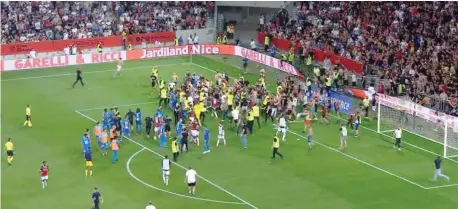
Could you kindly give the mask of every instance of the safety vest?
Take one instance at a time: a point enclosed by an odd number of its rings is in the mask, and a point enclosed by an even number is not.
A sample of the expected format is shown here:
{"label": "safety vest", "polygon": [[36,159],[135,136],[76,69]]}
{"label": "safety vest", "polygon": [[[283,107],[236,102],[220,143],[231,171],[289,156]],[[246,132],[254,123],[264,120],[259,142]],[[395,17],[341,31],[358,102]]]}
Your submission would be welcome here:
{"label": "safety vest", "polygon": [[284,61],[288,60],[287,59],[285,54],[282,54],[281,56],[281,60]]}
{"label": "safety vest", "polygon": [[102,52],[102,45],[100,44],[97,45],[97,50],[99,53]]}
{"label": "safety vest", "polygon": [[267,46],[269,46],[270,41],[268,36],[265,36],[264,44]]}
{"label": "safety vest", "polygon": [[132,50],[132,45],[130,43],[127,48],[128,50]]}
{"label": "safety vest", "polygon": [[313,70],[314,74],[317,76],[319,76],[320,72],[320,69],[317,67],[316,66]]}
{"label": "safety vest", "polygon": [[337,80],[339,75],[337,72],[334,72],[333,76],[334,74],[334,80]]}
{"label": "safety vest", "polygon": [[256,105],[252,107],[253,111],[253,116],[255,117],[259,117],[259,106]]}
{"label": "safety vest", "polygon": [[253,111],[250,111],[248,114],[247,120],[249,121],[253,121],[254,119],[254,115]]}
{"label": "safety vest", "polygon": [[223,44],[227,44],[228,43],[228,39],[226,35],[224,35],[223,40]]}
{"label": "safety vest", "polygon": [[363,103],[364,107],[368,107],[369,105],[369,100],[367,98],[363,100]]}
{"label": "safety vest", "polygon": [[178,39],[176,37],[174,40],[174,45],[177,46],[179,45]]}
{"label": "safety vest", "polygon": [[164,88],[163,88],[160,93],[161,98],[163,99],[167,98],[167,90]]}
{"label": "safety vest", "polygon": [[217,44],[221,44],[222,41],[220,36],[218,36],[216,40],[216,42]]}
{"label": "safety vest", "polygon": [[325,78],[327,79],[326,84],[327,87],[331,87],[332,86],[332,82],[330,78],[329,77]]}
{"label": "safety vest", "polygon": [[289,61],[292,62],[294,61],[294,52],[290,52],[289,57]]}
{"label": "safety vest", "polygon": [[229,25],[227,25],[226,30],[227,33],[230,33],[231,30]]}
{"label": "safety vest", "polygon": [[122,34],[122,38],[125,39],[127,35],[125,31],[123,31]]}
{"label": "safety vest", "polygon": [[311,65],[312,64],[312,60],[311,56],[308,56],[306,61],[306,65]]}
{"label": "safety vest", "polygon": [[312,84],[310,80],[307,80],[306,85],[308,87],[312,85],[310,84]]}

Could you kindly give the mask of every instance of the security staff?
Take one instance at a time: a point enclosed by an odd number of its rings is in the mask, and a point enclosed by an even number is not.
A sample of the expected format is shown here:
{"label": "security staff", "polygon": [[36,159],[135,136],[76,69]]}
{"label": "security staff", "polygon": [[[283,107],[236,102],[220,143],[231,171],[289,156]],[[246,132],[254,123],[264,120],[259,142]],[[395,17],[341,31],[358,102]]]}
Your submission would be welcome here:
{"label": "security staff", "polygon": [[308,54],[306,61],[306,65],[309,66],[312,64],[312,57],[309,55]]}
{"label": "security staff", "polygon": [[223,38],[223,44],[228,44],[228,38],[226,33]]}
{"label": "security staff", "polygon": [[133,48],[131,43],[129,43],[127,49],[128,50],[132,50]]}
{"label": "security staff", "polygon": [[328,93],[331,91],[332,83],[332,81],[330,77],[328,75],[326,78],[326,89]]}
{"label": "security staff", "polygon": [[287,60],[286,54],[282,54],[281,57],[281,66],[283,66],[283,62],[286,62]]}
{"label": "security staff", "polygon": [[259,118],[260,114],[260,109],[258,103],[254,103],[256,104],[252,107],[253,116],[256,121],[257,121],[258,127],[259,129],[260,127],[260,122]]}
{"label": "security staff", "polygon": [[362,102],[364,111],[365,111],[365,117],[368,117],[369,106],[370,102],[367,96]]}
{"label": "security staff", "polygon": [[247,116],[247,123],[248,129],[250,132],[251,135],[253,132],[254,118],[254,114],[253,110],[249,110]]}
{"label": "security staff", "polygon": [[337,88],[338,90],[339,86],[338,82],[339,80],[339,73],[336,71],[334,71],[333,74],[334,84],[336,89]]}
{"label": "security staff", "polygon": [[98,53],[102,53],[102,45],[100,41],[97,45],[97,51]]}
{"label": "security staff", "polygon": [[270,39],[268,35],[265,35],[264,44],[264,51],[267,52],[269,48],[270,43]]}
{"label": "security staff", "polygon": [[283,156],[282,154],[278,152],[278,150],[280,146],[279,138],[276,135],[273,139],[273,143],[272,147],[273,151],[272,155],[272,159],[275,159],[276,155],[280,156],[283,160]]}
{"label": "security staff", "polygon": [[160,96],[159,105],[160,107],[163,101],[165,105],[166,103],[167,105],[167,89],[165,88],[161,88],[160,91]]}
{"label": "security staff", "polygon": [[217,44],[221,44],[222,42],[221,36],[219,35],[218,34],[216,42]]}
{"label": "security staff", "polygon": [[179,42],[176,36],[174,39],[174,46],[178,46],[179,44]]}
{"label": "security staff", "polygon": [[288,63],[292,65],[294,61],[294,52],[295,51],[291,50],[288,57]]}

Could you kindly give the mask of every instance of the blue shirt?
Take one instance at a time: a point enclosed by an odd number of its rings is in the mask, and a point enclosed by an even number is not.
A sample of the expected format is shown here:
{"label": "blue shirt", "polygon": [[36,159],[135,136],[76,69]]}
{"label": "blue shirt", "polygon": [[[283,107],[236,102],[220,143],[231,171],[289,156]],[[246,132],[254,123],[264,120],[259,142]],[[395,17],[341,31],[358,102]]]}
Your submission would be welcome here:
{"label": "blue shirt", "polygon": [[162,110],[158,109],[159,110],[156,110],[155,116],[157,116],[161,118],[163,115],[164,114]]}
{"label": "blue shirt", "polygon": [[111,110],[109,113],[108,111],[108,118],[109,120],[113,120],[114,118],[114,114]]}
{"label": "blue shirt", "polygon": [[109,117],[108,112],[106,112],[104,111],[102,115],[103,122],[104,121],[108,121]]}
{"label": "blue shirt", "polygon": [[205,141],[209,141],[209,136],[210,132],[209,129],[206,128],[204,131],[204,139]]}
{"label": "blue shirt", "polygon": [[165,126],[163,125],[161,125],[159,131],[159,135],[164,136],[166,135],[164,135],[165,133]]}
{"label": "blue shirt", "polygon": [[85,155],[85,157],[86,161],[92,161],[92,152],[90,150],[86,150]]}
{"label": "blue shirt", "polygon": [[135,115],[137,123],[140,122],[141,122],[142,118],[142,114],[140,110],[139,112],[136,112]]}
{"label": "blue shirt", "polygon": [[96,191],[92,193],[92,200],[95,202],[99,202],[101,197],[101,194],[97,191]]}
{"label": "blue shirt", "polygon": [[441,168],[441,164],[442,160],[439,158],[438,158],[434,160],[435,167],[436,169],[440,169]]}
{"label": "blue shirt", "polygon": [[183,127],[183,125],[181,121],[179,121],[176,126],[176,130],[177,132],[181,132]]}
{"label": "blue shirt", "polygon": [[242,60],[245,65],[248,61],[248,58],[246,57],[245,56]]}
{"label": "blue shirt", "polygon": [[84,150],[86,150],[91,147],[90,144],[89,138],[84,136],[81,138],[81,143],[83,147]]}
{"label": "blue shirt", "polygon": [[130,123],[129,122],[126,118],[124,121],[123,119],[123,129],[125,130],[129,130]]}

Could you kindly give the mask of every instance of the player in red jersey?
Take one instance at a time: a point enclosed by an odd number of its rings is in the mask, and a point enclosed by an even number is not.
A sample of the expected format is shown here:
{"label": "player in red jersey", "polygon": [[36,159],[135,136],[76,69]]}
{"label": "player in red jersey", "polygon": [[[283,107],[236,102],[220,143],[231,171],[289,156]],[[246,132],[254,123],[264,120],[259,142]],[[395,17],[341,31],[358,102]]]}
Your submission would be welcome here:
{"label": "player in red jersey", "polygon": [[347,122],[346,126],[347,128],[350,124],[350,126],[353,132],[354,129],[353,124],[353,123],[355,119],[355,114],[353,113],[351,114],[350,114],[348,119]]}
{"label": "player in red jersey", "polygon": [[340,112],[339,114],[340,106],[340,101],[336,100],[334,103],[334,109],[338,118],[340,118]]}
{"label": "player in red jersey", "polygon": [[219,108],[218,100],[215,98],[213,98],[212,103],[212,116],[215,116],[213,117],[218,118],[217,112],[218,106]]}
{"label": "player in red jersey", "polygon": [[42,166],[41,166],[39,171],[41,176],[42,186],[43,190],[46,186],[47,187],[48,178],[48,174],[49,168],[46,161],[43,161],[43,162]]}
{"label": "player in red jersey", "polygon": [[195,120],[194,122],[191,122],[190,127],[191,133],[191,137],[194,143],[198,146],[199,146],[199,132],[198,128],[199,130],[198,124]]}
{"label": "player in red jersey", "polygon": [[325,123],[328,124],[329,124],[329,122],[327,118],[328,114],[328,112],[329,110],[327,105],[323,105],[322,108],[322,117],[320,121]]}

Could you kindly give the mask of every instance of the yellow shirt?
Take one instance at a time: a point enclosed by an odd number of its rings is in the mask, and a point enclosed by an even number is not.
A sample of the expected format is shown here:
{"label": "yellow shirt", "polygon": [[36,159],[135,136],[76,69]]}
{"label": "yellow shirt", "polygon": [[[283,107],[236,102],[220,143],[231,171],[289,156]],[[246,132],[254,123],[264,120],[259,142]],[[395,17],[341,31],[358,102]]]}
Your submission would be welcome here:
{"label": "yellow shirt", "polygon": [[228,94],[227,98],[228,98],[227,102],[228,100],[228,105],[233,105],[233,95],[232,94]]}
{"label": "yellow shirt", "polygon": [[31,109],[32,108],[28,107],[26,109],[26,115],[29,116],[31,115]]}
{"label": "yellow shirt", "polygon": [[172,151],[173,153],[177,153],[178,151],[178,144],[176,140],[175,139],[172,143],[172,147],[171,145]]}
{"label": "yellow shirt", "polygon": [[279,148],[280,146],[279,140],[278,137],[274,137],[274,139],[272,147],[275,148]]}
{"label": "yellow shirt", "polygon": [[369,100],[368,99],[364,99],[363,101],[363,105],[366,107],[370,106],[369,105]]}
{"label": "yellow shirt", "polygon": [[207,110],[207,109],[202,101],[200,104],[199,103],[201,110],[200,108],[201,112],[206,112]]}
{"label": "yellow shirt", "polygon": [[161,98],[165,99],[166,97],[167,99],[167,91],[165,88],[161,90],[160,95],[161,93]]}
{"label": "yellow shirt", "polygon": [[252,107],[253,116],[255,117],[259,117],[259,112],[260,114],[259,110],[259,106],[256,105]]}
{"label": "yellow shirt", "polygon": [[264,98],[263,105],[267,105],[268,102],[270,97],[268,96],[267,96]]}
{"label": "yellow shirt", "polygon": [[248,114],[248,121],[253,121],[254,119],[254,115],[253,111],[250,111]]}
{"label": "yellow shirt", "polygon": [[194,107],[194,112],[196,115],[200,115],[202,107],[201,106],[202,103],[198,104],[197,103]]}
{"label": "yellow shirt", "polygon": [[14,146],[12,142],[10,141],[9,141],[5,143],[5,149],[8,151],[13,151],[14,150]]}
{"label": "yellow shirt", "polygon": [[205,96],[204,92],[200,92],[199,97],[199,98],[201,102],[204,101],[205,97]]}

